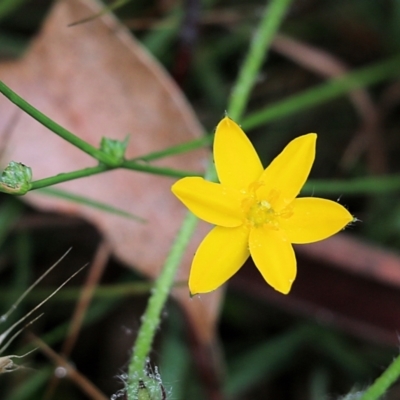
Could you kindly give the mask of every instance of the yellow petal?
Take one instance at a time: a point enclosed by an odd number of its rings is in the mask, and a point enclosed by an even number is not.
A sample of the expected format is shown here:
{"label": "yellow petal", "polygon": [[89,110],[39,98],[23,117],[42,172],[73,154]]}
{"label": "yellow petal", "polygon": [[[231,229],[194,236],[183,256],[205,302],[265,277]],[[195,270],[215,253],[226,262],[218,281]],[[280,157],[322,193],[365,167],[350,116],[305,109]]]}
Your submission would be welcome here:
{"label": "yellow petal", "polygon": [[277,230],[265,228],[255,228],[250,230],[249,243],[250,253],[256,266],[259,270],[268,284],[269,284],[276,290],[284,294],[289,293],[293,282],[296,276],[296,261],[294,251],[290,243],[281,230]]}
{"label": "yellow petal", "polygon": [[279,211],[293,201],[300,191],[307,179],[315,158],[315,148],[317,135],[313,133],[301,136],[291,141],[285,148],[272,162],[263,173],[259,180],[264,184],[257,190],[257,196],[270,202],[275,211]]}
{"label": "yellow petal", "polygon": [[249,256],[248,243],[248,229],[244,227],[234,228],[215,227],[205,238],[200,245],[194,257],[190,273],[189,282],[189,290],[192,295],[209,292],[216,289],[224,283],[237,272]]}
{"label": "yellow petal", "polygon": [[258,180],[263,171],[263,167],[259,158],[252,144],[241,128],[232,120],[226,117],[218,124],[216,129],[213,148],[215,164],[219,180],[222,184],[239,189],[247,189],[250,184]]}
{"label": "yellow petal", "polygon": [[326,238],[333,235],[341,230],[353,220],[353,216],[341,205],[336,202],[329,200],[317,198],[296,198],[290,207],[293,215],[288,218],[280,218],[279,223],[280,227],[284,230],[289,240],[293,243],[301,244],[315,242]]}
{"label": "yellow petal", "polygon": [[233,227],[240,226],[243,222],[243,213],[241,206],[244,195],[237,190],[233,188],[226,187],[220,184],[207,181],[199,177],[188,177],[179,180],[172,186],[171,190],[188,209],[201,219],[212,224],[227,227]]}

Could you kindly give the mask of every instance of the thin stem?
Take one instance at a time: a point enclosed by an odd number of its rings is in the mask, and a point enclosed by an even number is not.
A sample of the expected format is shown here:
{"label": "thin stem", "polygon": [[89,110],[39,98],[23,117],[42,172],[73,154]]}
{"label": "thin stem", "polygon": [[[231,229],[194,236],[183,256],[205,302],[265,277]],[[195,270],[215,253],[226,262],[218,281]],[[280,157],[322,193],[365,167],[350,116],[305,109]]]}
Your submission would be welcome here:
{"label": "thin stem", "polygon": [[[111,167],[101,164],[97,166],[60,174],[50,177],[37,180],[32,182],[32,186],[30,190],[40,189],[46,187],[52,186],[60,183],[76,179],[87,177],[118,168],[119,167]],[[193,171],[184,171],[168,168],[151,166],[130,161],[124,161],[119,168],[122,168],[159,175],[160,176],[166,176],[176,178],[182,178],[188,176],[198,176],[202,175]]]}
{"label": "thin stem", "polygon": [[309,180],[305,185],[301,191],[301,195],[314,193],[319,196],[322,195],[336,195],[339,193],[342,195],[375,195],[385,193],[399,192],[400,188],[400,174],[395,174],[397,175],[373,177],[362,177],[349,180]]}
{"label": "thin stem", "polygon": [[191,171],[177,170],[169,168],[152,166],[142,162],[136,162],[131,160],[127,160],[122,162],[121,167],[127,169],[159,175],[177,178],[181,178],[189,176],[198,176],[203,175],[197,172]]}
{"label": "thin stem", "polygon": [[361,396],[360,400],[377,400],[381,398],[395,381],[399,378],[400,374],[400,355],[398,355],[393,361],[390,365]]}
{"label": "thin stem", "polygon": [[[398,67],[400,63],[400,57],[396,56],[386,60],[375,63],[330,80],[278,102],[269,104],[266,108],[254,112],[244,117],[241,125],[244,129],[249,130],[304,110],[324,103],[344,95],[356,88],[372,85],[399,74]],[[214,135],[209,135],[163,150],[132,159],[129,161],[151,161],[165,157],[197,149],[204,146],[211,144]],[[233,113],[228,109],[228,113],[232,117]]]}
{"label": "thin stem", "polygon": [[113,165],[114,161],[111,157],[78,137],[61,126],[49,118],[19,96],[1,81],[0,82],[0,93],[1,93],[21,109],[47,128],[73,145],[99,161],[109,165]]}
{"label": "thin stem", "polygon": [[251,91],[257,79],[258,74],[262,64],[265,60],[269,47],[281,23],[292,0],[279,0],[277,1],[271,1],[269,5],[265,8],[263,17],[256,33],[251,42],[248,53],[243,64],[236,83],[233,89],[227,109],[230,117],[237,121],[241,120],[243,112],[245,111]]}
{"label": "thin stem", "polygon": [[[351,90],[358,87],[364,87],[378,83],[393,76],[398,75],[398,66],[400,62],[400,57],[396,56],[388,59],[351,72],[340,77],[332,79],[281,101],[270,104],[265,108],[254,112],[244,117],[241,125],[244,129],[249,130],[276,120],[334,99],[347,94]],[[207,135],[207,136],[174,146],[167,149],[152,153],[129,160],[130,161],[151,161],[165,157],[190,151],[211,144],[214,135]],[[233,115],[228,108],[230,117]]]}
{"label": "thin stem", "polygon": [[[400,57],[396,56],[383,62],[377,63],[326,82],[282,101],[271,104],[264,110],[260,110],[249,115],[243,120],[242,126],[246,129],[253,128],[322,103],[345,94],[356,87],[371,85],[398,74],[398,65],[400,61]],[[147,162],[185,152],[199,148],[210,143],[212,139],[212,135],[201,138],[160,151],[125,161],[122,166],[128,169],[179,178],[186,176],[197,176],[197,173],[189,171],[181,171],[165,168],[156,167],[139,163],[145,161]],[[396,176],[377,178],[361,178],[350,181],[345,181],[315,182],[323,193],[340,192],[344,194],[361,193],[369,194],[394,191],[400,187]],[[63,182],[96,174],[113,168],[112,167],[103,167],[86,168],[82,170],[65,173],[32,182],[32,190],[49,186]],[[312,184],[310,180],[304,189]],[[0,93],[2,90],[2,85],[0,81]]]}
{"label": "thin stem", "polygon": [[56,184],[72,180],[86,177],[101,173],[111,169],[104,164],[93,167],[85,168],[83,169],[66,173],[61,173],[57,175],[51,177],[45,178],[38,180],[32,182],[32,186],[30,190],[34,190],[39,189],[50,186],[56,185]]}
{"label": "thin stem", "polygon": [[48,188],[43,188],[38,191],[45,196],[55,197],[76,203],[84,206],[88,206],[94,209],[100,210],[104,212],[120,216],[126,218],[130,218],[142,223],[146,223],[146,219],[128,212],[124,210],[99,201],[97,201],[87,197],[78,195],[61,189],[52,187]]}
{"label": "thin stem", "polygon": [[183,153],[203,147],[212,143],[213,135],[206,135],[202,137],[188,142],[187,142],[159,151],[150,153],[143,156],[140,156],[129,160],[129,162],[145,161],[147,162],[151,161],[170,156],[172,156]]}
{"label": "thin stem", "polygon": [[400,56],[398,55],[389,59],[366,67],[333,79],[287,98],[278,102],[270,104],[264,108],[246,116],[242,124],[243,128],[248,130],[295,113],[323,103],[343,95],[354,89],[377,83],[390,77],[399,75]]}
{"label": "thin stem", "polygon": [[148,303],[136,341],[134,348],[134,352],[129,365],[129,379],[127,391],[128,399],[132,400],[136,398],[139,379],[146,377],[146,368],[147,358],[150,352],[155,334],[160,322],[160,315],[171,289],[176,272],[183,255],[197,224],[197,219],[193,214],[188,213],[185,218],[168,256],[161,273],[155,283],[154,289]]}
{"label": "thin stem", "polygon": [[[399,74],[398,67],[400,63],[400,57],[396,56],[386,60],[375,63],[330,80],[278,102],[269,104],[265,109],[261,109],[245,116],[241,124],[244,129],[249,130],[304,110],[324,103],[339,97],[345,95],[350,91],[358,87],[366,87],[370,85],[376,84],[391,77]],[[207,136],[174,146],[167,149],[152,153],[129,160],[130,161],[151,161],[165,157],[190,151],[211,144],[214,135],[207,135]],[[228,108],[228,113],[232,118],[233,114]]]}
{"label": "thin stem", "polygon": [[[139,380],[146,377],[146,365],[156,331],[159,325],[161,312],[168,296],[182,256],[193,233],[197,222],[197,218],[188,213],[172,247],[161,274],[156,281],[154,289],[149,300],[135,344],[133,353],[129,367],[129,375],[127,389],[128,400],[137,400],[137,391]],[[234,91],[234,99],[238,96],[243,96],[243,100],[234,100],[232,105],[227,108],[233,118],[238,119],[241,115],[247,102],[250,91],[255,82],[258,71],[267,52],[270,43],[279,26],[290,3],[290,0],[271,0],[269,9],[264,14],[257,34],[246,58],[252,58],[251,62],[245,60],[242,68],[246,71],[240,73],[237,86]],[[216,178],[215,168],[212,160],[210,160],[205,178],[211,180]],[[259,44],[253,45],[258,40]]]}

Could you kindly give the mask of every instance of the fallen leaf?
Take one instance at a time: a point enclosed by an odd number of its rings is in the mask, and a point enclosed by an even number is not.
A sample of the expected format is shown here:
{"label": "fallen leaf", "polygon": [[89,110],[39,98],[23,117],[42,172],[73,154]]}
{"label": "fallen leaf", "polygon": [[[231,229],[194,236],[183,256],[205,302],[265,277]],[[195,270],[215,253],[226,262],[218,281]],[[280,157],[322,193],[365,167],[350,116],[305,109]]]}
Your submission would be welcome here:
{"label": "fallen leaf", "polygon": [[[102,136],[122,140],[130,133],[127,158],[143,155],[197,138],[203,132],[192,110],[177,87],[162,68],[111,14],[71,27],[67,25],[100,12],[100,6],[89,0],[63,0],[56,3],[35,40],[22,60],[0,64],[0,79],[30,103],[61,125],[98,148]],[[116,256],[130,267],[152,278],[158,276],[186,211],[171,194],[170,189],[173,179],[125,170],[116,170],[99,175],[69,182],[57,186],[78,195],[98,200],[146,219],[147,223],[143,224],[88,207],[32,192],[23,199],[40,209],[67,213],[80,216],[94,224],[110,242]],[[31,167],[35,180],[61,173],[96,165],[94,160],[51,132],[27,115],[21,112],[7,143],[6,153],[2,159],[19,161]],[[204,345],[211,347],[214,340],[215,325],[221,297],[221,290],[198,299],[190,299],[187,287],[173,291],[188,315],[198,340]],[[203,171],[209,151],[203,150],[159,160],[156,165],[179,169]],[[16,107],[5,98],[0,97],[0,136],[3,140],[8,124],[15,114]],[[177,277],[178,280],[187,280],[191,257],[205,230],[204,225],[199,231],[185,257]]]}

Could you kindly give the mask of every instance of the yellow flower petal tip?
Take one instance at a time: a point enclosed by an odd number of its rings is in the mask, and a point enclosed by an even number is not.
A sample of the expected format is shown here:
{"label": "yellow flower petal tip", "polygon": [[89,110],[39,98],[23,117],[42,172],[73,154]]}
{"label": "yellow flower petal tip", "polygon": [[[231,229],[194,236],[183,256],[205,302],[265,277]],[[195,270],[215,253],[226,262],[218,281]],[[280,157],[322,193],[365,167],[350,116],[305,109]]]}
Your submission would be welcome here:
{"label": "yellow flower petal tip", "polygon": [[202,178],[184,178],[175,183],[171,189],[181,202],[200,218],[216,226],[205,238],[198,248],[192,263],[189,281],[190,296],[213,291],[230,279],[242,266],[250,255],[266,282],[277,291],[283,294],[289,294],[297,273],[296,260],[292,244],[301,244],[310,243],[328,238],[358,220],[349,213],[346,208],[336,202],[318,198],[296,198],[307,179],[315,158],[317,133],[309,133],[292,140],[265,170],[252,144],[238,124],[226,116],[220,122],[216,128],[213,151],[216,169],[220,183],[207,182]]}
{"label": "yellow flower petal tip", "polygon": [[274,287],[274,289],[282,294],[286,295],[290,293],[292,286],[293,282],[289,282],[288,284],[284,286]]}
{"label": "yellow flower petal tip", "polygon": [[238,124],[228,116],[225,116],[218,124],[216,128],[216,131],[223,129],[240,130],[245,135],[239,124]]}

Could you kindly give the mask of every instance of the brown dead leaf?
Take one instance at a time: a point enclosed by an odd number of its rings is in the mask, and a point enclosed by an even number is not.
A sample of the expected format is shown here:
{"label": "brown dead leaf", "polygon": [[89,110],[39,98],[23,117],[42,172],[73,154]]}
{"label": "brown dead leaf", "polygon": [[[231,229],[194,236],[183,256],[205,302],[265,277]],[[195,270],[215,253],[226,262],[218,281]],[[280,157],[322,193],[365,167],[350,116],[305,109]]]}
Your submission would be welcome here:
{"label": "brown dead leaf", "polygon": [[[24,58],[19,61],[0,65],[0,79],[29,102],[57,122],[93,145],[98,146],[102,136],[121,140],[131,133],[127,157],[138,156],[184,142],[202,135],[202,130],[192,110],[174,83],[160,66],[113,16],[109,15],[72,27],[67,25],[99,12],[100,6],[89,0],[63,0],[56,3],[37,38]],[[100,175],[70,182],[58,186],[73,193],[101,201],[147,219],[148,223],[142,224],[87,207],[44,196],[33,192],[23,198],[38,208],[81,216],[96,225],[110,243],[116,256],[129,266],[153,278],[158,276],[185,213],[184,209],[170,193],[172,179],[128,171],[117,170]],[[21,114],[16,122],[3,159],[18,161],[32,167],[35,180],[60,173],[95,165],[95,161],[46,129],[26,114]],[[188,288],[173,291],[189,316],[199,341],[208,346],[214,339],[214,327],[222,292],[215,292],[199,299],[189,299]],[[204,149],[159,161],[157,165],[203,171],[208,153]],[[6,99],[0,97],[0,131],[3,136],[8,122],[13,117],[16,107]],[[203,228],[187,253],[178,275],[179,280],[187,280],[191,257],[196,245],[204,234]]]}

